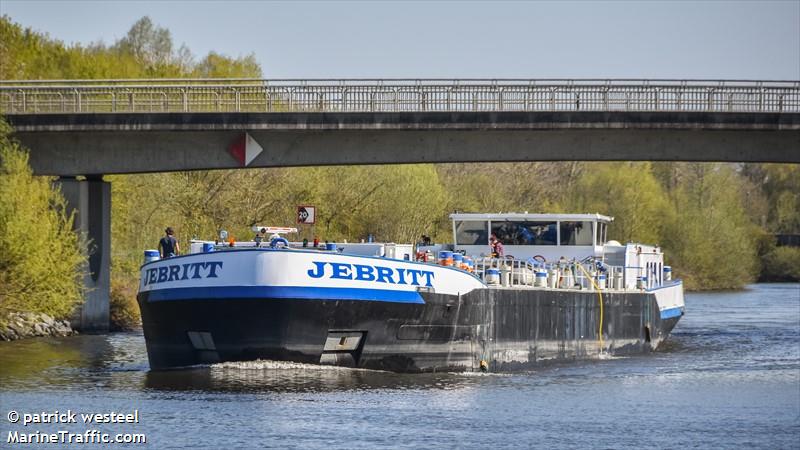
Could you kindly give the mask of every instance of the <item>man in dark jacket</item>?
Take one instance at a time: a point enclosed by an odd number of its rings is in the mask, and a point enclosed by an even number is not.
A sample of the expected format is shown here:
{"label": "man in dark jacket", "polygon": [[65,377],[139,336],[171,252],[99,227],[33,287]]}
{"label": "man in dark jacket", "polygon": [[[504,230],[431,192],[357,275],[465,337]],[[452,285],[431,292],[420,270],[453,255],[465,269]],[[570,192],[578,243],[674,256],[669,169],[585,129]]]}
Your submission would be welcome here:
{"label": "man in dark jacket", "polygon": [[180,251],[178,242],[174,236],[173,230],[170,226],[165,229],[166,236],[162,238],[159,243],[159,247],[161,255],[161,258],[166,258],[178,255]]}

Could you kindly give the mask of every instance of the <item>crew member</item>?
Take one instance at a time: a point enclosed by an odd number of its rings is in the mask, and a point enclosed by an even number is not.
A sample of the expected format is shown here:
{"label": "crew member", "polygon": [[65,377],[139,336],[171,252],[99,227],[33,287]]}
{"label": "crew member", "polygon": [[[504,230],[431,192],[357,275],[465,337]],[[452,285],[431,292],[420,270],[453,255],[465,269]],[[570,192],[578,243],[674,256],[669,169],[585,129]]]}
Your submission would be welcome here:
{"label": "crew member", "polygon": [[503,258],[504,254],[504,248],[502,242],[497,238],[496,234],[492,233],[490,239],[490,243],[493,257],[498,258]]}
{"label": "crew member", "polygon": [[162,259],[165,258],[176,256],[178,255],[180,251],[178,242],[174,236],[174,230],[170,227],[165,228],[165,236],[160,239],[159,246],[160,253]]}

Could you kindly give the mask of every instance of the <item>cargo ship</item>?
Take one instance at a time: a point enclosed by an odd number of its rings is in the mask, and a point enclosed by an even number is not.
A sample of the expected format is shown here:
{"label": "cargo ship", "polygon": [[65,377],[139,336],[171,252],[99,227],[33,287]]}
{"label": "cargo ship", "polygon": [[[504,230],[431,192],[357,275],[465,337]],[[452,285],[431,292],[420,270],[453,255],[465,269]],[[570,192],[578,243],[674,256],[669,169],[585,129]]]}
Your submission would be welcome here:
{"label": "cargo ship", "polygon": [[[222,362],[264,359],[406,372],[522,370],[549,362],[586,359],[651,352],[659,347],[685,312],[682,281],[674,280],[658,246],[607,241],[607,229],[614,218],[598,214],[456,214],[452,214],[453,244],[329,243],[322,245],[288,241],[295,228],[259,228],[271,236],[249,242],[192,241],[190,253],[160,260],[154,251],[146,252],[137,299],[140,307],[150,367],[155,370]],[[493,252],[490,242],[495,238],[503,244],[503,254]]]}

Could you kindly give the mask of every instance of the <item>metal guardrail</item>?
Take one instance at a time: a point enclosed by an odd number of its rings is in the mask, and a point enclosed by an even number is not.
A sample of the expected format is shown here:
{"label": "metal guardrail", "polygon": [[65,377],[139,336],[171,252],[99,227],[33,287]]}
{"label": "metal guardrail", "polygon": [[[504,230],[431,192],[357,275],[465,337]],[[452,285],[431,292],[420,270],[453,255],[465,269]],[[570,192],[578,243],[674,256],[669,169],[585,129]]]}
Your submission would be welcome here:
{"label": "metal guardrail", "polygon": [[162,79],[158,80],[80,80],[0,81],[0,114],[96,113],[236,112],[407,112],[554,111],[661,111],[686,112],[800,112],[800,81],[698,80],[649,80],[467,79],[460,80],[430,79],[265,80],[255,79]]}
{"label": "metal guardrail", "polygon": [[[601,273],[594,262],[567,260],[544,264],[538,262],[534,265],[529,261],[513,259],[484,257],[474,259],[474,274],[490,285],[509,287],[523,287],[528,286],[545,287],[553,289],[604,290],[624,291],[629,290],[639,291],[664,286],[665,282],[662,276],[654,272],[648,273],[646,269],[641,267],[627,267],[604,264]],[[496,269],[499,273],[499,279],[494,283],[489,280],[486,273],[487,269]],[[536,272],[544,272],[547,276],[537,281]],[[625,269],[635,269],[630,271]]]}

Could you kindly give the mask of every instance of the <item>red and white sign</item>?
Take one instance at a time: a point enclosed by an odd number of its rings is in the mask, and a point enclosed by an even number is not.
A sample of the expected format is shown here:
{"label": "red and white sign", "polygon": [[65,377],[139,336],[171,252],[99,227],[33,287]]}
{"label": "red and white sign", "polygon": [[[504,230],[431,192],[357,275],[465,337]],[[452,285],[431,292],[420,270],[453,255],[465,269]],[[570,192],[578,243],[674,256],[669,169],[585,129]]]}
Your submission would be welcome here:
{"label": "red and white sign", "polygon": [[315,206],[310,206],[302,205],[297,207],[297,224],[315,224]]}
{"label": "red and white sign", "polygon": [[230,145],[228,150],[231,155],[238,161],[240,166],[245,167],[249,165],[263,150],[260,144],[248,134],[250,133],[245,132],[240,136]]}

